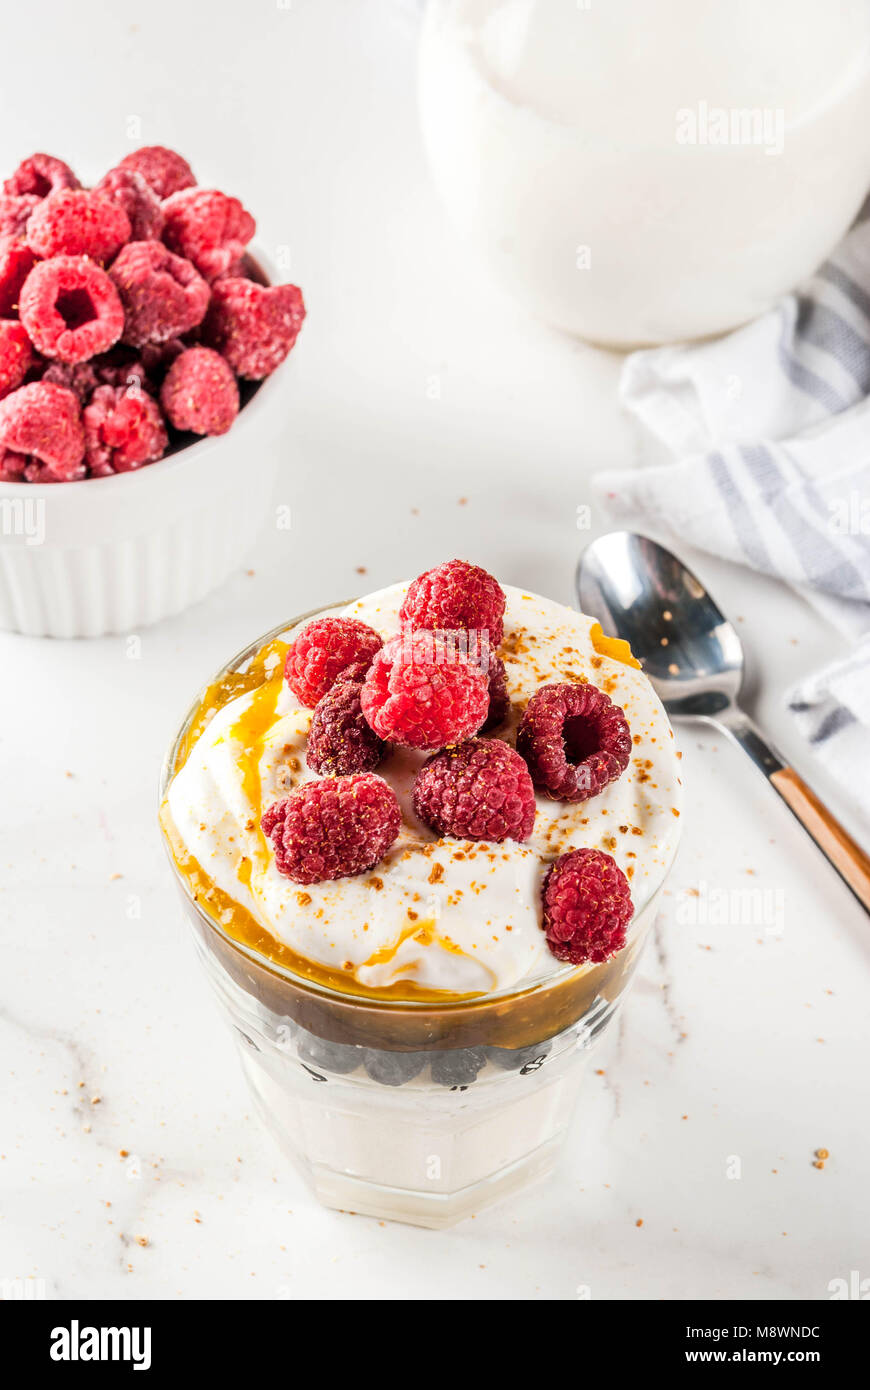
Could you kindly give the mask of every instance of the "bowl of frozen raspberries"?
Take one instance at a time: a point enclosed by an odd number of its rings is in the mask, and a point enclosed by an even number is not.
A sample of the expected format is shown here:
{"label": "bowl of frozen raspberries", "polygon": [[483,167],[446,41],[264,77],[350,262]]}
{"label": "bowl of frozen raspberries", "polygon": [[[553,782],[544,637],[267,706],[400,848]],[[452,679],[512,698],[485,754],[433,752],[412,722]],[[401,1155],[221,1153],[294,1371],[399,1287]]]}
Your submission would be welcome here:
{"label": "bowl of frozen raspberries", "polygon": [[256,221],[237,198],[198,184],[187,160],[167,147],[149,146],[127,154],[91,188],[84,188],[66,162],[45,154],[30,155],[0,186],[0,628],[35,635],[70,637],[125,632],[180,611],[223,582],[250,548],[269,508],[277,465],[274,437],[285,412],[281,367],[293,347],[306,314],[302,294],[296,285],[277,283],[261,253],[250,250]]}

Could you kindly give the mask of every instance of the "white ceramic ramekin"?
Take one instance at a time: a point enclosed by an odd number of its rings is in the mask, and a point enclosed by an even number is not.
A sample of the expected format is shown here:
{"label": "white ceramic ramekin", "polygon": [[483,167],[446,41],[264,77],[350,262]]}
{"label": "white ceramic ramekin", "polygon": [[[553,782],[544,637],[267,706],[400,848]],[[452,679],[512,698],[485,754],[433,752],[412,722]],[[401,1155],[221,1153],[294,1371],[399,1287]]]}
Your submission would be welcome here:
{"label": "white ceramic ramekin", "polygon": [[[79,482],[43,485],[0,482],[0,628],[34,636],[83,637],[129,632],[184,610],[224,581],[255,542],[270,505],[279,456],[275,440],[284,414],[289,373],[286,362],[257,388],[226,435],[202,440],[138,471]],[[257,252],[256,261],[272,284],[271,268]]]}

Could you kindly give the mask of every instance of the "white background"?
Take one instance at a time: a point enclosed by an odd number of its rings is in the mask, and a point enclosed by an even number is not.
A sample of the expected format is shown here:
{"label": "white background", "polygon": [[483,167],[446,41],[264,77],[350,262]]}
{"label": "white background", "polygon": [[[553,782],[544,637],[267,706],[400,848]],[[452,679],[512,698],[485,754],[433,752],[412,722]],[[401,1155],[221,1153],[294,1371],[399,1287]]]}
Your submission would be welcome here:
{"label": "white background", "polygon": [[[682,732],[687,792],[684,841],[663,916],[620,1025],[604,1043],[557,1177],[544,1187],[442,1234],[319,1209],[251,1116],[232,1050],[187,940],[156,831],[156,782],[163,750],[197,688],[231,653],[283,618],[463,555],[511,581],[571,603],[573,566],[584,540],[574,521],[595,469],[632,460],[638,443],[614,401],[620,360],[559,337],[525,318],[483,280],[456,244],[427,178],[415,121],[415,5],[397,0],[115,4],[80,1],[4,8],[0,165],[5,173],[36,148],[64,156],[88,184],[139,143],[167,142],[189,157],[201,181],[240,196],[259,219],[258,238],[304,288],[310,315],[288,371],[282,474],[276,502],[292,507],[292,530],[269,525],[248,567],[192,612],[135,636],[65,644],[0,634],[0,1075],[0,1279],[37,1278],[48,1296],[120,1297],[573,1299],[582,1285],[596,1298],[827,1298],[829,1280],[869,1271],[866,1097],[868,920],[743,756],[708,733]],[[790,683],[840,648],[800,600],[745,572],[693,555],[723,605],[739,618],[753,671],[748,702],[819,790],[831,790],[788,724],[781,700]],[[686,921],[702,895],[751,887],[783,893],[784,928]],[[824,1172],[811,1167],[818,1145],[832,1152]],[[735,1155],[743,1177],[725,1176]]]}

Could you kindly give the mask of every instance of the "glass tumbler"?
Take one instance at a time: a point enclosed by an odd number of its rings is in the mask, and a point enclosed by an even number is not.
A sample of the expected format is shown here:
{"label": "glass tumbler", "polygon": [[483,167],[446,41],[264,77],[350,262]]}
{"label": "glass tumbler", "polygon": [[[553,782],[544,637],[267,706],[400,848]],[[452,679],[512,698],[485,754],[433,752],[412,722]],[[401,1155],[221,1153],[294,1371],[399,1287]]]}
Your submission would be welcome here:
{"label": "glass tumbler", "polygon": [[[196,888],[178,866],[167,835],[167,847],[200,958],[233,1033],[243,1069],[263,1120],[324,1205],[432,1228],[446,1227],[550,1172],[573,1115],[578,1091],[591,1050],[620,1007],[654,916],[661,887],[636,909],[625,948],[604,965],[564,966],[548,978],[523,987],[441,1003],[352,994],[295,971],[269,954],[267,944],[242,940],[207,910]],[[231,699],[264,645],[287,638],[307,614],[257,640],[220,671],[208,691],[222,690]],[[204,704],[199,698],[186,717],[164,763],[160,792],[161,805],[174,772],[183,762]]]}

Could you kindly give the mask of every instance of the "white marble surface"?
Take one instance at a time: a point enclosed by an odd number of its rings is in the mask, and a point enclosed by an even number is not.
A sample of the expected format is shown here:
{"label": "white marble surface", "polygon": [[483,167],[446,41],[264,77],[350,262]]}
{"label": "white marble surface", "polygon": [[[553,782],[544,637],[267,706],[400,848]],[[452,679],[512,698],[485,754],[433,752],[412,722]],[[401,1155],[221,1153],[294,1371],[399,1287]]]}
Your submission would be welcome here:
{"label": "white marble surface", "polygon": [[[502,576],[568,602],[580,540],[574,521],[594,467],[629,459],[637,443],[614,403],[618,360],[550,335],[482,284],[458,251],[424,175],[414,120],[412,4],[311,0],[282,5],[52,4],[8,13],[3,37],[19,61],[5,70],[0,165],[41,147],[69,157],[84,178],[95,177],[129,147],[130,118],[141,120],[141,141],[177,144],[205,178],[241,195],[258,215],[264,243],[289,250],[311,310],[290,378],[279,497],[294,509],[291,532],[270,528],[246,570],[190,613],[133,637],[65,644],[0,635],[0,933],[0,1279],[37,1279],[47,1296],[103,1297],[572,1299],[586,1285],[594,1298],[828,1298],[828,1281],[868,1267],[866,1073],[870,934],[866,917],[742,755],[710,735],[684,735],[685,837],[663,914],[620,1027],[604,1043],[557,1177],[523,1198],[438,1234],[319,1209],[252,1117],[231,1048],[181,922],[155,826],[156,773],[174,726],[202,679],[258,631],[315,604],[396,579],[458,552]],[[784,719],[781,695],[795,677],[838,651],[838,642],[797,598],[733,568],[694,557],[724,605],[740,617],[755,674],[749,703],[823,792],[831,791]],[[769,890],[782,922],[739,924],[752,889]],[[691,920],[731,893],[728,922]],[[823,1172],[811,1166],[819,1145],[831,1153]]]}

